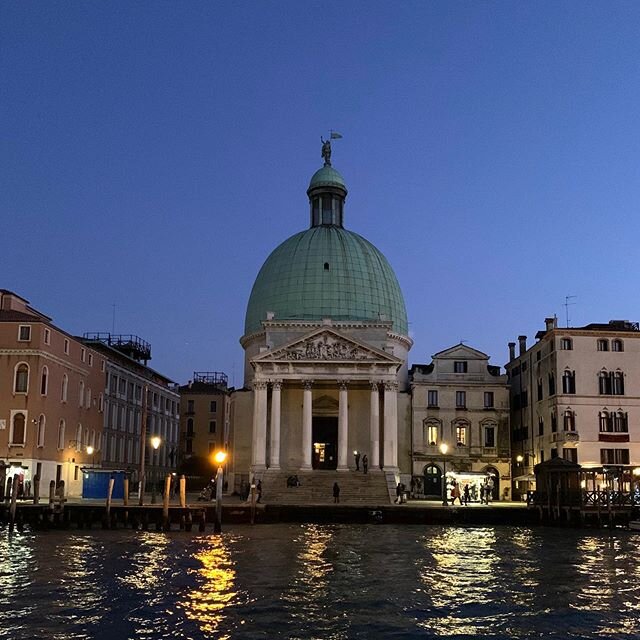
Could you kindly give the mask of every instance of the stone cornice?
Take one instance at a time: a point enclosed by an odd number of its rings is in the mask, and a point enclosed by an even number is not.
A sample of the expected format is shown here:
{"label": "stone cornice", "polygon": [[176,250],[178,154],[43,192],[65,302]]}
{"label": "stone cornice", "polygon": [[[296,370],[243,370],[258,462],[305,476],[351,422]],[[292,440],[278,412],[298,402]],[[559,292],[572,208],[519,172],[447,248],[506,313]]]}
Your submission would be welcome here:
{"label": "stone cornice", "polygon": [[[0,349],[0,355],[5,355],[23,357],[33,356],[42,358],[60,365],[82,375],[88,376],[91,375],[91,370],[82,368],[64,359],[42,350],[34,349]],[[96,356],[96,353],[92,351]]]}

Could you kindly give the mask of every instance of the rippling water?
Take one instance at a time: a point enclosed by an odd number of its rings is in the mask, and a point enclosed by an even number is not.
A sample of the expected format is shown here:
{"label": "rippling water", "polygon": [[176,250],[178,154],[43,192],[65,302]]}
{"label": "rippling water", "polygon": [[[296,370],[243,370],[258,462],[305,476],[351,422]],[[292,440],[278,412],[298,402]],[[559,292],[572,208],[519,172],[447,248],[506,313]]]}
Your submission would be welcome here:
{"label": "rippling water", "polygon": [[0,530],[0,638],[108,639],[293,638],[343,639],[351,638],[640,638],[640,535],[622,531],[614,532],[491,527],[469,528],[373,525],[264,525],[229,529],[220,537],[123,531],[57,532],[9,536]]}

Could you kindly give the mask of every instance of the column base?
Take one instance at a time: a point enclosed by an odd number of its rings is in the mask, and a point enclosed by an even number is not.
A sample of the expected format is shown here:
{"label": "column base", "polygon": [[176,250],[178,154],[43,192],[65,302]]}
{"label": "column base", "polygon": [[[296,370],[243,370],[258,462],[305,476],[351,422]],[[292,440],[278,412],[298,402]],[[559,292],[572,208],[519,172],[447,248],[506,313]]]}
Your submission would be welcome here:
{"label": "column base", "polygon": [[300,466],[300,470],[303,471],[312,471],[312,465],[310,464],[307,465],[303,464]]}
{"label": "column base", "polygon": [[272,465],[265,471],[270,472],[279,472],[281,469],[279,465]]}
{"label": "column base", "polygon": [[339,472],[349,472],[350,470],[348,466],[339,466],[335,469]]}

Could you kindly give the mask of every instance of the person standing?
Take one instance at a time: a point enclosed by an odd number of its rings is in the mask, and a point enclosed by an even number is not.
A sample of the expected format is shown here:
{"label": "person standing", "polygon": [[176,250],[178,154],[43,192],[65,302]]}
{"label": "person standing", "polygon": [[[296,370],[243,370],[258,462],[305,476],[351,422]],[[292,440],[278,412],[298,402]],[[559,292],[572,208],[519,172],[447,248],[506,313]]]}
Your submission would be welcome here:
{"label": "person standing", "polygon": [[257,503],[261,503],[262,493],[262,485],[261,480],[259,480],[256,487],[257,499]]}
{"label": "person standing", "polygon": [[470,501],[470,492],[469,485],[470,484],[466,483],[463,490],[464,502],[465,505],[468,505]]}
{"label": "person standing", "polygon": [[363,473],[366,474],[368,473],[368,458],[366,454],[365,454],[362,459]]}
{"label": "person standing", "polygon": [[356,467],[356,471],[359,471],[360,454],[357,450],[356,452],[355,450],[354,455]]}
{"label": "person standing", "polygon": [[334,482],[333,489],[333,493],[334,503],[339,503],[340,501],[339,497],[340,495],[340,488],[337,482]]}

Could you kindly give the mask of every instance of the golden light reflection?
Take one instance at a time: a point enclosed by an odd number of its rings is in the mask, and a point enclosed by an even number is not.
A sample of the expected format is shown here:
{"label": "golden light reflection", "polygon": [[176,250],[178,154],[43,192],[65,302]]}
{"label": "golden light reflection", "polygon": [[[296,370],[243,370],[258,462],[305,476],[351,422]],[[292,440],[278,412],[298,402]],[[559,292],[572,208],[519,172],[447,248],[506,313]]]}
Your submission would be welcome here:
{"label": "golden light reflection", "polygon": [[[423,539],[425,547],[431,558],[426,558],[420,571],[419,576],[425,591],[430,597],[434,606],[446,611],[455,603],[472,602],[476,604],[490,604],[494,598],[495,576],[499,559],[495,552],[496,536],[492,528],[463,529],[451,527],[442,530],[441,534]],[[464,618],[458,614],[432,618],[427,622],[418,624],[433,632],[447,636],[460,634],[475,635],[481,633],[482,629],[477,623],[482,621],[475,617]]]}
{"label": "golden light reflection", "polygon": [[139,540],[140,548],[131,556],[129,566],[130,570],[117,578],[121,583],[131,588],[150,593],[155,589],[163,574],[170,572],[170,560],[168,552],[170,541],[166,534],[145,532],[140,535]]}
{"label": "golden light reflection", "polygon": [[[224,613],[225,609],[231,605],[236,594],[234,589],[236,573],[227,542],[221,536],[209,539],[204,549],[192,557],[203,565],[199,569],[190,570],[200,576],[199,585],[185,596],[184,607],[186,616],[200,626],[201,630],[207,634],[215,634],[225,618]],[[228,635],[215,635],[221,640],[229,639]]]}

